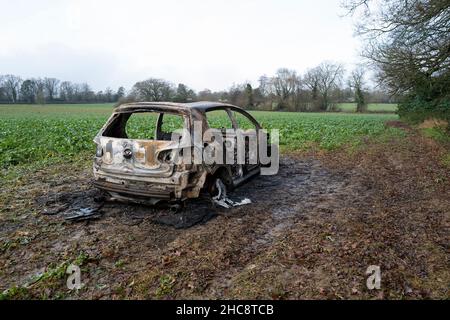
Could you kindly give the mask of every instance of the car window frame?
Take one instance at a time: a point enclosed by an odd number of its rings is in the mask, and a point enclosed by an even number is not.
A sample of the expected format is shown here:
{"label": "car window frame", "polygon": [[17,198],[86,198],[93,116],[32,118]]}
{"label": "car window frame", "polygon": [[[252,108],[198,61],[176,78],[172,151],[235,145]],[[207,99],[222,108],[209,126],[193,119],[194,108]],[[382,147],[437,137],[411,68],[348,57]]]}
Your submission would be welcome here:
{"label": "car window frame", "polygon": [[206,128],[213,129],[222,130],[222,128],[216,128],[210,127],[207,114],[210,112],[219,111],[225,111],[232,126],[232,128],[223,128],[227,130],[233,129],[232,130],[236,131],[236,124],[233,117],[229,107],[216,107],[218,108],[213,108],[205,111],[204,114],[204,119],[206,124]]}

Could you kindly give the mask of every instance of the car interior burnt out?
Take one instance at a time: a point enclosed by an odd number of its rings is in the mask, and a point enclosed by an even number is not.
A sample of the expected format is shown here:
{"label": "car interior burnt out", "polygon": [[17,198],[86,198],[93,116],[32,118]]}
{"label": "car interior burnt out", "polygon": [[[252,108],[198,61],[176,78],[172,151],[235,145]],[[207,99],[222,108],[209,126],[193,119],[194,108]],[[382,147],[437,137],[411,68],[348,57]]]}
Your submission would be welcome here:
{"label": "car interior burnt out", "polygon": [[[197,198],[203,190],[214,197],[226,197],[226,191],[238,186],[250,178],[261,173],[257,155],[254,162],[247,161],[250,157],[250,151],[245,148],[244,163],[239,163],[235,160],[209,163],[203,161],[194,163],[191,157],[183,157],[183,152],[187,151],[193,155],[200,146],[200,151],[209,146],[213,153],[219,151],[220,144],[213,149],[214,139],[200,135],[200,141],[195,142],[194,127],[200,128],[202,132],[209,129],[218,129],[219,137],[228,148],[223,154],[224,158],[237,153],[239,123],[246,121],[256,130],[246,131],[248,136],[255,135],[252,140],[257,144],[256,133],[261,127],[251,115],[236,106],[219,103],[203,102],[183,104],[151,102],[153,103],[135,103],[123,105],[115,109],[112,115],[94,139],[97,146],[97,150],[94,162],[94,185],[112,195],[114,199],[143,202],[153,204],[161,200],[176,201],[180,202],[189,198]],[[214,113],[223,115],[228,118],[227,125],[218,127],[214,122],[214,117],[208,117]],[[247,148],[250,140],[244,140]]]}

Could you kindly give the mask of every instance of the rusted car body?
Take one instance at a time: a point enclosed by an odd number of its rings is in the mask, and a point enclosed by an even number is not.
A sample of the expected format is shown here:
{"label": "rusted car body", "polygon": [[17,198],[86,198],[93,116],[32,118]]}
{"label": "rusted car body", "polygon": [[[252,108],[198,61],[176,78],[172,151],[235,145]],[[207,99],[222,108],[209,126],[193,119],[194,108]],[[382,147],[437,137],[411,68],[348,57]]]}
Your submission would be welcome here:
{"label": "rusted car body", "polygon": [[[141,102],[121,105],[114,110],[112,115],[94,139],[97,149],[93,167],[95,186],[109,193],[116,199],[130,200],[154,204],[160,200],[177,201],[198,197],[201,191],[206,189],[212,192],[222,192],[214,189],[223,184],[227,189],[236,187],[251,177],[260,174],[260,163],[246,164],[207,164],[203,163],[197,164],[187,161],[174,163],[173,159],[180,153],[180,141],[184,139],[184,149],[187,145],[195,152],[194,148],[206,146],[210,141],[200,141],[201,145],[193,139],[194,123],[200,123],[204,131],[209,128],[207,118],[210,111],[220,111],[227,114],[233,129],[238,129],[237,117],[244,117],[253,124],[256,132],[262,129],[260,124],[248,113],[242,109],[233,105],[212,102],[180,103],[158,102]],[[138,113],[157,113],[157,119],[155,128],[154,139],[130,139],[127,134],[127,122],[131,115]],[[186,137],[181,136],[179,141],[170,140],[170,132],[163,132],[164,116],[168,114],[182,116]],[[232,141],[236,139],[232,129],[225,132],[222,127],[224,141]]]}

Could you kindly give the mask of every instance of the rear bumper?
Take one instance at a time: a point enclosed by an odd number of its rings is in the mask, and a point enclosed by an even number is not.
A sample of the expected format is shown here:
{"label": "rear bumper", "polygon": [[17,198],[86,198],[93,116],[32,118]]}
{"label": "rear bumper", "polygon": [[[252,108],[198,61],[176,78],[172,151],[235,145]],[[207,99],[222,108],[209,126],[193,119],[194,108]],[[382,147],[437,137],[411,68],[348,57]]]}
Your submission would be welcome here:
{"label": "rear bumper", "polygon": [[94,184],[97,188],[131,198],[145,198],[165,200],[181,200],[187,198],[198,196],[199,184],[198,173],[187,171],[175,172],[169,177],[146,177],[122,174],[113,174],[105,172],[100,169],[94,169]]}
{"label": "rear bumper", "polygon": [[175,197],[175,187],[164,186],[166,187],[160,189],[151,188],[151,184],[146,188],[139,188],[135,186],[131,185],[122,185],[115,183],[99,180],[94,180],[94,186],[105,191],[112,192],[129,196],[147,197],[152,198],[164,200],[169,200]]}

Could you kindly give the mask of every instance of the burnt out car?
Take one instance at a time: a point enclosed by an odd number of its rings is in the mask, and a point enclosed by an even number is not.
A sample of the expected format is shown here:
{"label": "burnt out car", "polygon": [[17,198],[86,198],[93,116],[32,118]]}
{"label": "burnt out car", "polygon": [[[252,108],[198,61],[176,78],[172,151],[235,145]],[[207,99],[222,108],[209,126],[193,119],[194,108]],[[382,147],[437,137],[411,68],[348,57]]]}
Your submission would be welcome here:
{"label": "burnt out car", "polygon": [[[202,191],[207,191],[213,196],[217,196],[241,184],[251,177],[260,174],[262,162],[257,150],[250,148],[252,142],[259,148],[261,143],[257,136],[263,132],[259,123],[247,112],[236,106],[222,103],[204,102],[188,103],[150,102],[124,104],[114,109],[113,113],[94,139],[97,147],[93,168],[95,186],[107,192],[114,198],[121,200],[129,200],[154,204],[160,200],[179,201],[198,197]],[[236,158],[239,145],[244,146],[244,151]],[[206,159],[202,157],[207,153],[215,157]]]}

